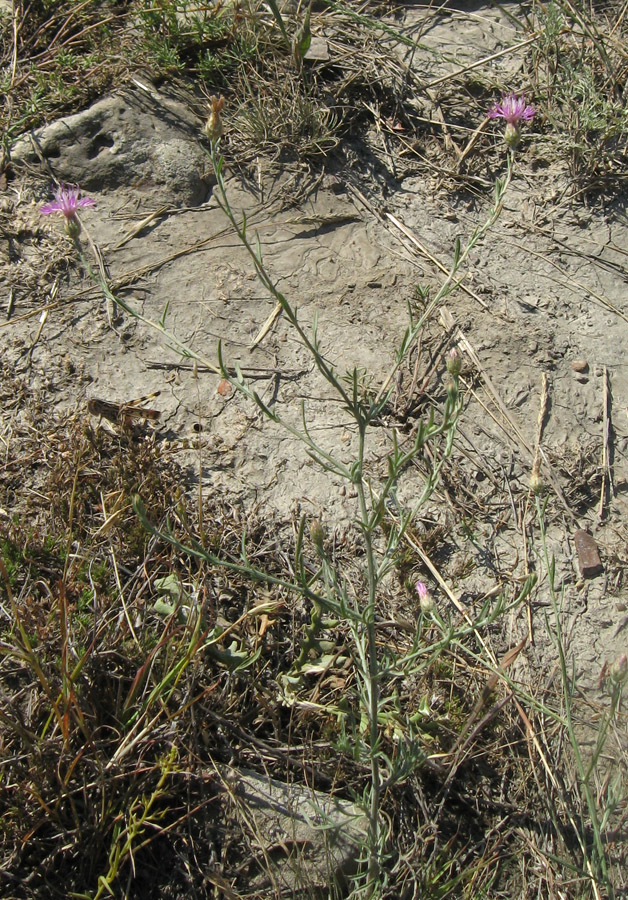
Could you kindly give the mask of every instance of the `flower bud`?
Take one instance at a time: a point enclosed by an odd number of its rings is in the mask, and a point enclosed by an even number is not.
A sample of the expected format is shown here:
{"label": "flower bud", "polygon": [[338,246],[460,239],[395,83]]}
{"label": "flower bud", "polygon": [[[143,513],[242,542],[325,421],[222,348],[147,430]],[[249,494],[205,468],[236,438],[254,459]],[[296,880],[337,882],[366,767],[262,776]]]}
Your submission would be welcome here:
{"label": "flower bud", "polygon": [[456,380],[452,377],[447,379],[446,386],[447,395],[450,402],[454,403],[457,399],[459,391],[458,384]]}
{"label": "flower bud", "polygon": [[422,613],[429,614],[434,608],[434,602],[425,583],[419,580],[416,585],[416,588],[419,599],[419,603]]}
{"label": "flower bud", "polygon": [[625,653],[623,653],[609,666],[608,674],[612,682],[616,684],[619,684],[626,680],[628,673],[628,659]]}
{"label": "flower bud", "polygon": [[446,360],[446,367],[448,372],[455,377],[459,376],[462,368],[462,357],[459,350],[454,347],[448,352]]}
{"label": "flower bud", "polygon": [[323,554],[325,534],[323,527],[318,519],[314,519],[311,524],[310,529],[310,536],[318,552]]}

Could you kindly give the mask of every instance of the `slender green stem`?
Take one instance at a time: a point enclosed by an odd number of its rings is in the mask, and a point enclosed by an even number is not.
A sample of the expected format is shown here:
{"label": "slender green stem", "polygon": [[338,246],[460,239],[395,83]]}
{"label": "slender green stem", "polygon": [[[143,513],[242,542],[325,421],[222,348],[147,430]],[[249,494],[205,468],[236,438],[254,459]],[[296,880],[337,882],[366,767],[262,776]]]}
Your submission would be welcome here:
{"label": "slender green stem", "polygon": [[380,670],[377,648],[375,619],[378,581],[378,567],[373,546],[372,519],[367,503],[363,472],[366,444],[366,427],[363,423],[359,429],[358,463],[356,467],[355,476],[367,567],[368,600],[364,615],[364,626],[367,632],[367,668],[364,673],[368,707],[369,750],[371,773],[369,819],[369,854],[367,884],[368,897],[380,882],[380,830],[379,817],[381,786],[381,775],[379,759],[379,722]]}
{"label": "slender green stem", "polygon": [[339,394],[349,410],[354,412],[354,404],[332,369],[319,351],[317,341],[311,341],[299,322],[296,312],[283,294],[278,290],[264,264],[259,251],[254,249],[247,236],[246,220],[238,224],[229,202],[222,173],[223,161],[219,154],[219,141],[211,143],[210,157],[216,176],[220,196],[217,199],[218,204],[234,228],[241,242],[249,254],[254,264],[258,277],[263,285],[280,305],[289,322],[294,328],[303,344],[312,356],[320,372]]}

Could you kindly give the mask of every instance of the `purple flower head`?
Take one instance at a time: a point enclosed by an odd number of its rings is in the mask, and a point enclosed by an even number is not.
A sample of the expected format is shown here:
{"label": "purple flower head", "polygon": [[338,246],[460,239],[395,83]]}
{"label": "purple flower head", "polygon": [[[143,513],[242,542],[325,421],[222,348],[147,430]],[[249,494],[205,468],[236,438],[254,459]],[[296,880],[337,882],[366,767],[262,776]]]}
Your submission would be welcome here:
{"label": "purple flower head", "polygon": [[76,219],[77,208],[95,205],[96,201],[89,197],[80,197],[80,188],[77,186],[60,184],[55,193],[55,200],[41,207],[40,210],[41,214],[46,215],[57,212],[62,213],[68,221]]}
{"label": "purple flower head", "polygon": [[513,91],[509,94],[503,95],[501,103],[495,103],[488,113],[488,118],[503,118],[510,125],[517,127],[523,122],[529,122],[534,116],[536,111],[532,106],[526,105],[525,94],[522,94],[519,98]]}

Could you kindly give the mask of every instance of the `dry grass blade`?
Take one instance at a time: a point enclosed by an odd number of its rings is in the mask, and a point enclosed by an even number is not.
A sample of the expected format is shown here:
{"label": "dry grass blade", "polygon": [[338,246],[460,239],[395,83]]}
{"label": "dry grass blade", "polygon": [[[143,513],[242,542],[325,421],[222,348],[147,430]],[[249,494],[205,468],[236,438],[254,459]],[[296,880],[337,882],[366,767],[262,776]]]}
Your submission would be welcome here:
{"label": "dry grass blade", "polygon": [[598,513],[600,520],[603,519],[607,490],[610,490],[611,497],[614,496],[614,489],[610,459],[611,415],[611,400],[610,377],[606,366],[604,366],[602,371],[603,385],[603,421],[602,425],[603,429],[602,442],[602,482],[600,492],[600,499]]}
{"label": "dry grass blade", "polygon": [[[437,259],[423,244],[410,229],[407,228],[397,217],[390,213],[385,213],[385,217],[409,239],[413,245],[445,275],[449,275],[449,271],[446,266]],[[483,309],[488,310],[488,306],[485,303],[478,295],[465,285],[462,279],[457,284],[457,286],[476,301]]]}
{"label": "dry grass blade", "polygon": [[[460,329],[457,333],[457,339],[461,347],[468,355],[478,370],[487,389],[500,414],[511,430],[510,435],[532,468],[534,464],[535,454],[533,449],[525,438],[499,394],[496,388],[481,362],[477,353]],[[571,509],[563,490],[540,446],[538,451],[543,461],[547,477],[553,489],[561,501],[566,511],[575,521],[576,517]],[[505,434],[509,431],[505,429]]]}

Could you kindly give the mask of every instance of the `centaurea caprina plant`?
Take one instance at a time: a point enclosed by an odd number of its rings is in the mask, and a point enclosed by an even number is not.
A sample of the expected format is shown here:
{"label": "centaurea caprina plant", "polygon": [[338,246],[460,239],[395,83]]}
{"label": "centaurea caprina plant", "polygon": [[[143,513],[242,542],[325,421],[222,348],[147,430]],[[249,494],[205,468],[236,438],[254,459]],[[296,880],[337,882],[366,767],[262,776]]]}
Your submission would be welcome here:
{"label": "centaurea caprina plant", "polygon": [[522,123],[531,121],[537,111],[531,106],[526,104],[525,93],[519,97],[513,92],[502,95],[501,103],[495,103],[488,113],[488,118],[502,118],[507,122],[504,137],[505,142],[509,149],[514,149],[520,141]]}
{"label": "centaurea caprina plant", "polygon": [[[294,660],[296,674],[315,648],[326,613],[347,627],[355,676],[357,709],[337,710],[344,727],[350,728],[349,740],[354,758],[367,764],[371,774],[360,802],[366,815],[365,854],[368,862],[360,884],[361,895],[372,900],[383,895],[388,877],[388,833],[380,809],[385,792],[401,781],[426,757],[421,738],[416,735],[411,717],[400,711],[402,737],[388,756],[385,717],[393,701],[397,677],[415,677],[431,665],[439,653],[451,645],[453,632],[422,581],[416,587],[421,613],[411,648],[392,657],[380,637],[378,616],[383,580],[395,569],[404,538],[421,507],[430,499],[438,483],[442,468],[452,452],[458,419],[464,402],[458,385],[462,360],[457,350],[447,356],[446,398],[441,412],[428,415],[417,427],[412,438],[402,442],[393,436],[384,471],[373,467],[371,442],[394,389],[395,377],[418,342],[429,317],[465,276],[460,269],[500,214],[512,171],[512,155],[509,151],[507,176],[496,181],[495,201],[485,222],[474,229],[464,248],[458,239],[447,278],[402,333],[389,371],[376,395],[362,388],[362,374],[357,367],[341,378],[320,348],[315,317],[312,332],[303,327],[296,309],[278,288],[264,261],[259,244],[250,239],[245,216],[237,217],[230,204],[223,174],[224,158],[222,154],[224,97],[212,97],[204,131],[217,181],[213,196],[249,255],[261,285],[269,292],[322,376],[353,420],[357,439],[354,447],[319,445],[308,428],[303,405],[303,427],[282,415],[278,404],[272,407],[248,384],[238,367],[227,367],[219,343],[217,367],[165,327],[167,307],[159,322],[152,321],[114,294],[101,267],[92,270],[82,250],[76,208],[93,204],[89,197],[79,200],[79,188],[59,188],[55,201],[42,209],[42,213],[60,212],[91,277],[99,284],[107,300],[160,333],[166,345],[223,377],[269,419],[302,443],[306,453],[325,471],[352,486],[360,541],[360,571],[357,587],[348,580],[319,520],[312,524],[310,536],[318,562],[315,573],[310,572],[303,556],[305,518],[299,528],[292,576],[284,578],[255,567],[242,550],[242,559],[235,561],[219,556],[194,539],[184,544],[166,529],[157,529],[149,520],[139,497],[134,498],[134,508],[147,531],[176,547],[178,551],[264,584],[272,585],[300,596],[312,607],[310,626],[306,626],[301,655]],[[413,459],[431,459],[410,506],[399,505],[394,497],[397,484]],[[457,642],[494,621],[507,607],[500,597],[494,606],[486,605],[473,620],[455,627]],[[422,622],[429,617],[441,635],[424,634]],[[520,603],[528,587],[512,603]]]}
{"label": "centaurea caprina plant", "polygon": [[91,207],[97,203],[94,199],[86,196],[80,197],[81,192],[78,185],[66,185],[61,183],[55,191],[55,200],[40,207],[40,214],[47,215],[58,212],[64,215],[66,231],[71,238],[75,239],[80,234],[81,226],[77,214],[77,209],[83,207]]}

